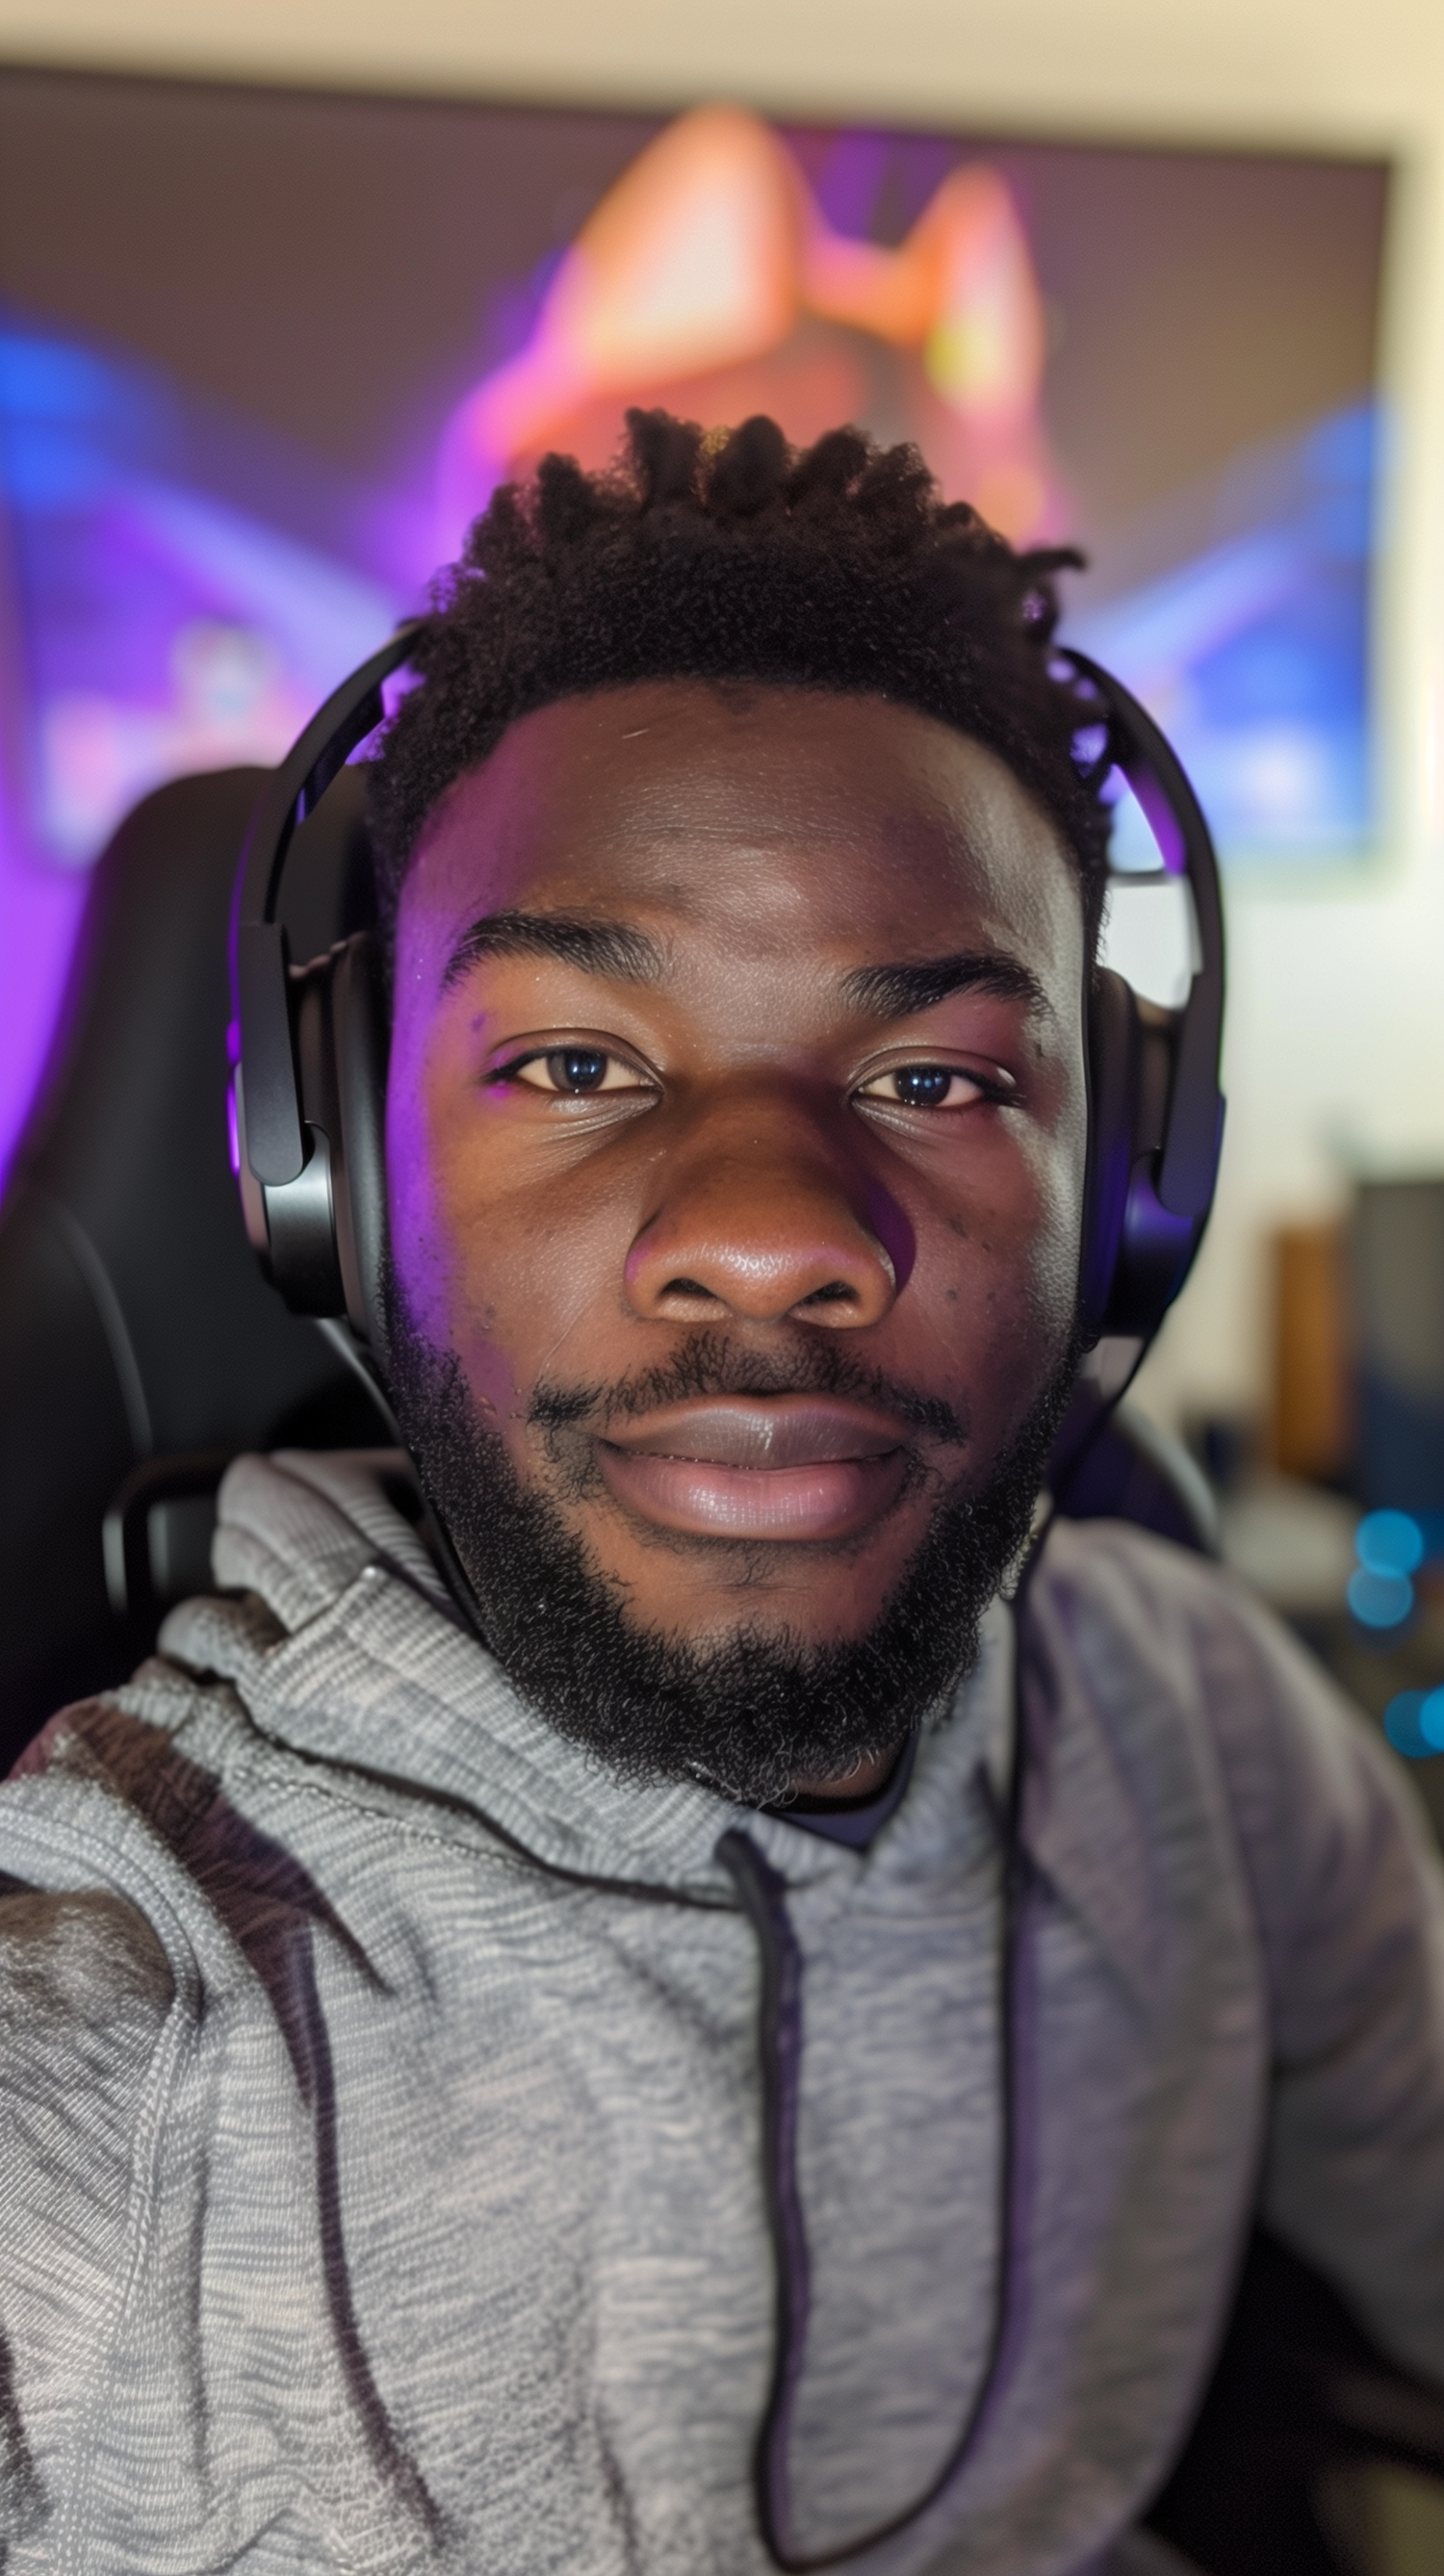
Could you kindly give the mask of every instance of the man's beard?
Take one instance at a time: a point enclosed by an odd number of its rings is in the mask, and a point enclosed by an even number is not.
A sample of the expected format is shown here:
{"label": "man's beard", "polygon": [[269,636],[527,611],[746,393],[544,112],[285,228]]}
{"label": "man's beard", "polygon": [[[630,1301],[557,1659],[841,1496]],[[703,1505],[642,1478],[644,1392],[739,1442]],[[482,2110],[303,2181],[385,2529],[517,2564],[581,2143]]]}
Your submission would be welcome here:
{"label": "man's beard", "polygon": [[[929,1527],[869,1632],[857,1639],[811,1644],[792,1629],[748,1623],[700,1645],[639,1624],[546,1490],[523,1484],[501,1439],[484,1421],[455,1354],[438,1350],[418,1333],[393,1280],[388,1289],[388,1393],[429,1503],[442,1523],[480,1611],[486,1643],[518,1690],[555,1729],[631,1781],[701,1780],[748,1807],[782,1803],[797,1781],[840,1781],[942,1712],[978,1656],[980,1619],[1022,1551],[1077,1366],[1074,1341],[977,1492],[943,1491]],[[583,1419],[601,1423],[677,1400],[725,1394],[819,1393],[860,1396],[913,1423],[951,1421],[955,1440],[966,1436],[948,1407],[880,1377],[839,1347],[841,1336],[814,1337],[767,1364],[729,1344],[724,1332],[691,1334],[668,1366],[620,1386],[537,1390],[529,1418],[544,1430],[558,1480],[571,1499],[604,1487],[576,1461],[591,1453],[566,1431]],[[734,1557],[758,1549],[725,1540]]]}

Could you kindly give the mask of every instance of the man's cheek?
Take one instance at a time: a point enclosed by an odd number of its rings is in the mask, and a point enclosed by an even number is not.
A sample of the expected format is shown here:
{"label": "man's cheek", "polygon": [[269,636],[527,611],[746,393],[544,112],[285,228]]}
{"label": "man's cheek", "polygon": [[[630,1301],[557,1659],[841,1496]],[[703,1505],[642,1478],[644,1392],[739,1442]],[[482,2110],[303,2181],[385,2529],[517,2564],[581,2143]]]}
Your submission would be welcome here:
{"label": "man's cheek", "polygon": [[1030,1268],[1030,1300],[1033,1329],[1041,1346],[1050,1352],[1060,1354],[1073,1328],[1077,1308],[1080,1255],[1080,1232],[1077,1220],[1060,1212],[1037,1236]]}
{"label": "man's cheek", "polygon": [[388,1200],[392,1232],[392,1261],[415,1323],[435,1346],[456,1351],[466,1362],[480,1316],[490,1321],[491,1298],[484,1278],[477,1277],[477,1254],[492,1238],[486,1202],[486,1173],[479,1163],[474,1098],[443,1047],[414,1045],[393,1055],[387,1110]]}
{"label": "man's cheek", "polygon": [[1073,1327],[1078,1295],[1083,1197],[1083,1153],[1081,1129],[1050,1140],[1037,1154],[1022,1234],[1027,1253],[1020,1264],[1019,1301],[1029,1340],[1052,1358],[1061,1355]]}
{"label": "man's cheek", "polygon": [[442,1283],[446,1344],[457,1353],[471,1389],[506,1437],[520,1464],[526,1422],[536,1384],[546,1375],[585,1379],[609,1374],[616,1355],[598,1350],[598,1319],[606,1301],[597,1292],[597,1262],[589,1258],[583,1230],[567,1212],[557,1213],[460,1188],[441,1205],[441,1232],[448,1250],[437,1271]]}
{"label": "man's cheek", "polygon": [[[441,1218],[456,1255],[454,1320],[458,1331],[502,1341],[527,1377],[551,1371],[558,1352],[582,1338],[593,1344],[607,1336],[620,1308],[630,1234],[627,1213],[617,1208],[609,1194],[586,1189],[570,1174],[539,1184],[491,1164],[474,1150],[453,1162]],[[578,1356],[573,1374],[606,1374],[606,1362],[595,1352]]]}
{"label": "man's cheek", "polygon": [[1081,1193],[1072,1172],[1072,1158],[1041,1151],[1015,1175],[1016,1186],[958,1228],[956,1305],[983,1325],[1000,1351],[1012,1349],[1025,1366],[1027,1354],[1053,1351],[1070,1331],[1077,1292]]}
{"label": "man's cheek", "polygon": [[1053,1198],[1002,1214],[961,1247],[957,1297],[942,1310],[948,1318],[943,1328],[963,1408],[972,1424],[984,1463],[1006,1446],[1068,1351],[1076,1310],[1078,1249],[1077,1226],[1066,1199]]}

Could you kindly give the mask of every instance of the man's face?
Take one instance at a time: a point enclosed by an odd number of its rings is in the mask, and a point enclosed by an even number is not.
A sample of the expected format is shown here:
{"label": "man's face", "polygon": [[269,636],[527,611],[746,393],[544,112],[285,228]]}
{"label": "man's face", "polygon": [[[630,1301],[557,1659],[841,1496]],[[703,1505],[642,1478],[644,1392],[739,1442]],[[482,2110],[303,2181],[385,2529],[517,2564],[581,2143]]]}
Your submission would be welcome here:
{"label": "man's face", "polygon": [[1075,876],[1050,823],[998,758],[940,723],[881,699],[685,682],[618,687],[530,714],[443,801],[410,871],[398,918],[388,1132],[393,1271],[410,1334],[451,1361],[453,1398],[505,1454],[518,1507],[535,1505],[638,1632],[705,1659],[741,1636],[805,1656],[853,1646],[873,1632],[944,1510],[982,1495],[1065,1361],[1074,1316],[1085,1143],[1083,926]]}

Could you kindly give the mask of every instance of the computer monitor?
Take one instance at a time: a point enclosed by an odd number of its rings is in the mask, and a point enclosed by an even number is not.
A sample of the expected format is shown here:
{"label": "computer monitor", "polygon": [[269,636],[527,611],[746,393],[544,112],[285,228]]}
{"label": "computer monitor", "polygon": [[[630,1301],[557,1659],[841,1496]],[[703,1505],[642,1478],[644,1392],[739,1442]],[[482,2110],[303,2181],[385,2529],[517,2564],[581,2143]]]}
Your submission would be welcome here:
{"label": "computer monitor", "polygon": [[496,482],[555,445],[604,464],[628,402],[661,402],[707,424],[768,409],[801,441],[842,419],[920,443],[944,484],[1019,542],[1079,539],[1091,568],[1068,584],[1067,633],[1133,684],[1178,741],[1233,869],[1291,871],[1364,858],[1374,830],[1371,575],[1379,464],[1376,346],[1390,174],[1380,161],[1288,154],[1119,148],[984,135],[774,124],[734,107],[672,117],[300,93],[11,69],[0,73],[0,689],[0,896],[12,997],[0,1020],[0,1154],[33,1084],[87,867],[120,815],[154,783],[187,769],[275,758],[323,692],[414,604]]}

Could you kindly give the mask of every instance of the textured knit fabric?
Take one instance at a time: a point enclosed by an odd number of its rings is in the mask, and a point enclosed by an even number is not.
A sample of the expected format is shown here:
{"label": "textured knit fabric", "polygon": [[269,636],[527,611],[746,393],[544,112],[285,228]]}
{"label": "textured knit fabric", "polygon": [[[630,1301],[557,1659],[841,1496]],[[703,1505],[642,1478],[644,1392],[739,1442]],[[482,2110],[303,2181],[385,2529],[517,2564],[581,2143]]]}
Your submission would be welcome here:
{"label": "textured knit fabric", "polygon": [[0,1801],[0,2277],[3,2566],[93,2576],[462,2571],[477,2576],[766,2576],[750,2466],[774,2364],[774,2277],[762,2159],[758,1943],[717,1843],[740,1828],[775,1877],[802,1966],[797,2176],[811,2286],[782,2507],[795,2553],[842,2549],[935,2484],[976,2401],[1003,2296],[1004,2334],[970,2447],[936,2499],[861,2561],[871,2576],[1078,2576],[1102,2563],[1163,2476],[1206,2375],[1253,2208],[1338,2283],[1397,2354],[1444,2382],[1444,1904],[1433,1860],[1388,1761],[1282,1635],[1218,1574],[1116,1525],[1055,1530],[1022,1622],[1029,1772],[1013,1997],[1012,2258],[1000,2283],[1000,1803],[1013,1705],[1011,1615],[990,1614],[983,1657],[870,1848],[858,1852],[695,1788],[622,1786],[545,1727],[458,1624],[376,1461],[288,1456],[230,1471],[214,1563],[224,1596],[186,1605],[132,1685],[58,1719]]}

